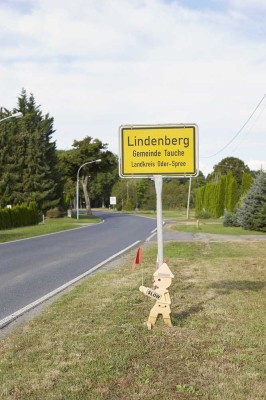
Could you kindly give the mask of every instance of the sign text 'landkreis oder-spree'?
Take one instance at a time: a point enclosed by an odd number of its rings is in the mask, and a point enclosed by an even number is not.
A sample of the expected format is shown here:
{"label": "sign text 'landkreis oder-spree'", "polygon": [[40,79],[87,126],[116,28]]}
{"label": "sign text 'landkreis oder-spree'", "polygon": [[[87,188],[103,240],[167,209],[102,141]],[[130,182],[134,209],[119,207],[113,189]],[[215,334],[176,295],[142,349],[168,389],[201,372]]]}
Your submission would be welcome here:
{"label": "sign text 'landkreis oder-spree'", "polygon": [[198,172],[198,129],[196,124],[189,124],[188,125],[142,126],[130,126],[126,125],[120,127],[120,160],[119,164],[121,177],[148,177],[153,175],[172,176],[197,176]]}

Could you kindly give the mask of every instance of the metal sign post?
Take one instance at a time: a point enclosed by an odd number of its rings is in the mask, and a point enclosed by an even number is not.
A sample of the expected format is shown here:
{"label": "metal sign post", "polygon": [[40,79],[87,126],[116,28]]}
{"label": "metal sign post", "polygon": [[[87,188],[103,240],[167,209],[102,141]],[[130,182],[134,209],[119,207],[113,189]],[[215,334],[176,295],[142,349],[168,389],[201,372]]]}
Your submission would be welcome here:
{"label": "metal sign post", "polygon": [[154,177],[156,193],[156,198],[157,218],[157,236],[158,256],[158,267],[160,267],[163,263],[163,228],[162,207],[162,185],[163,179],[161,175],[155,175]]}
{"label": "metal sign post", "polygon": [[192,179],[190,176],[189,183],[188,197],[187,202],[187,219],[189,219],[190,215],[189,216],[190,204],[191,186],[191,179]]}
{"label": "metal sign post", "polygon": [[198,158],[198,128],[196,124],[187,124],[147,125],[124,125],[120,127],[119,134],[120,149],[119,166],[119,174],[121,178],[154,178],[155,184],[157,203],[157,230],[158,252],[158,260],[159,268],[163,263],[163,230],[162,207],[162,189],[163,177],[184,177],[189,178],[197,176],[199,171]]}

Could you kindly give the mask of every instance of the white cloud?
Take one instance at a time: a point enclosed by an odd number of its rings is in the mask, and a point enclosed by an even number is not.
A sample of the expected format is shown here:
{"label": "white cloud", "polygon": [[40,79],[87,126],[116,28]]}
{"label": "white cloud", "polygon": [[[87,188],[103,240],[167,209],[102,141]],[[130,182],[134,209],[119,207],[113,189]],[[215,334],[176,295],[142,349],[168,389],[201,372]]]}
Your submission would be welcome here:
{"label": "white cloud", "polygon": [[[261,24],[261,16],[265,12],[264,1],[241,1],[233,0],[226,2],[224,9],[188,9],[179,1],[165,2],[161,0],[89,0],[49,0],[39,1],[10,2],[11,7],[0,5],[0,43],[1,105],[10,108],[14,107],[22,87],[35,95],[44,112],[48,112],[55,118],[56,138],[59,148],[69,148],[75,139],[80,139],[87,135],[97,137],[110,144],[111,151],[118,152],[118,127],[124,123],[171,123],[194,122],[199,125],[200,139],[200,156],[210,156],[226,145],[245,122],[265,92],[266,84],[266,35],[262,35],[265,29]],[[248,126],[231,146],[215,157],[201,159],[203,172],[210,172],[213,165],[228,156],[237,156],[245,161],[265,158],[265,112],[262,112],[254,125]]]}
{"label": "white cloud", "polygon": [[247,162],[247,164],[251,170],[256,170],[254,171],[262,170],[266,171],[266,161],[264,160],[251,160]]}
{"label": "white cloud", "polygon": [[266,5],[264,0],[231,0],[231,5],[236,8],[242,10],[240,9],[246,10],[265,11],[266,11]]}

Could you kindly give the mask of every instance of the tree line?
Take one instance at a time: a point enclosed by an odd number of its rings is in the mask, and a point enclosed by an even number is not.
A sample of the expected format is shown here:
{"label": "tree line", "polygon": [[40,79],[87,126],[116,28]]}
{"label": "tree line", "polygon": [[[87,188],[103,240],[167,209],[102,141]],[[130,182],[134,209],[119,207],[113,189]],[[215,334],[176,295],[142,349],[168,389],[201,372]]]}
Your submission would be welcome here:
{"label": "tree line", "polygon": [[81,207],[84,200],[86,207],[90,213],[90,198],[94,199],[94,204],[98,206],[107,204],[114,182],[118,179],[117,164],[117,156],[108,150],[106,144],[89,136],[80,141],[75,140],[71,149],[65,151],[56,149],[56,143],[52,138],[54,131],[54,119],[48,114],[43,114],[40,105],[37,105],[33,94],[28,95],[24,88],[17,100],[16,106],[11,110],[1,107],[0,112],[0,120],[19,112],[23,115],[21,119],[10,118],[0,123],[0,207],[12,206],[26,204],[35,203],[39,211],[44,214],[49,210],[54,208],[63,209],[76,207],[75,200],[75,193],[77,174],[78,169],[83,163],[100,158],[102,162],[98,165],[93,164],[86,166],[80,171],[81,185]]}
{"label": "tree line", "polygon": [[[207,177],[207,183],[197,190],[196,196],[195,207],[196,216],[199,218],[213,217],[218,218],[224,216],[223,224],[226,226],[239,226],[249,230],[262,231],[266,232],[266,173],[261,170],[257,173],[250,171],[243,161],[232,157],[228,157],[220,162],[217,166],[214,166],[214,172]],[[229,164],[232,167],[228,170]]]}
{"label": "tree line", "polygon": [[[45,214],[51,210],[64,210],[77,207],[76,200],[76,186],[78,170],[80,180],[79,207],[85,207],[89,215],[92,207],[109,207],[110,196],[115,196],[117,201],[116,208],[120,210],[156,210],[156,197],[153,179],[120,179],[118,175],[118,157],[108,150],[108,145],[100,140],[87,135],[83,140],[75,140],[70,150],[58,150],[52,138],[54,133],[54,119],[48,114],[43,114],[41,106],[37,105],[33,94],[28,95],[24,88],[17,100],[16,106],[11,110],[0,107],[0,120],[18,112],[22,113],[22,119],[11,118],[0,123],[0,207],[35,204],[40,213]],[[207,215],[215,217],[219,217],[236,210],[241,204],[252,186],[255,175],[242,160],[229,156],[213,167],[213,172],[206,177],[200,172],[198,177],[191,179],[191,186],[190,207],[195,209],[198,216]],[[163,193],[163,209],[175,209],[187,206],[187,199],[190,183],[188,178],[164,178]],[[98,163],[92,162],[98,159],[102,161]]]}
{"label": "tree line", "polygon": [[253,178],[251,174],[245,172],[243,173],[241,183],[239,184],[231,171],[214,181],[209,182],[198,190],[196,196],[195,208],[196,214],[200,216],[205,213],[209,213],[213,217],[218,218],[222,216],[227,212],[233,212],[240,199],[245,196],[245,195],[252,184]]}
{"label": "tree line", "polygon": [[[37,104],[33,94],[28,95],[24,88],[17,100],[16,106],[11,110],[2,107],[0,113],[0,120],[18,112],[22,113],[23,117],[19,119],[12,118],[0,123],[0,207],[19,205],[35,202],[39,211],[45,215],[48,210],[56,208],[61,209],[76,208],[76,191],[77,173],[81,165],[101,158],[101,163],[92,163],[84,166],[79,172],[80,184],[80,202],[79,207],[85,207],[89,214],[92,206],[97,207],[108,207],[111,194],[117,197],[117,206],[118,210],[151,209],[156,209],[156,199],[154,185],[152,179],[120,179],[118,175],[118,157],[109,150],[107,144],[88,135],[82,140],[75,140],[70,150],[60,150],[56,148],[56,143],[53,139],[54,129],[54,119],[48,114],[43,114],[41,106]],[[175,208],[186,206],[186,199],[188,188],[188,179],[165,179],[163,191],[164,208]],[[195,198],[195,190],[206,180],[201,172],[199,177],[193,180],[191,201],[193,206]]]}

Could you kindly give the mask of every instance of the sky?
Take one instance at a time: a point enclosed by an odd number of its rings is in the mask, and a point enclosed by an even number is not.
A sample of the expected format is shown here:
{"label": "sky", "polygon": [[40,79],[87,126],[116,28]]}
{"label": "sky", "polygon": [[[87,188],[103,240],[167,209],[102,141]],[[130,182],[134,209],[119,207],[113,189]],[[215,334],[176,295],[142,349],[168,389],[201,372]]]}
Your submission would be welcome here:
{"label": "sky", "polygon": [[70,149],[74,140],[81,140],[86,136],[97,138],[108,144],[108,149],[119,155],[119,129],[120,125],[197,124],[199,128],[199,169],[206,175],[212,171],[214,165],[227,157],[238,157],[253,169],[266,169],[266,65],[266,0],[49,0],[0,0],[0,106],[13,109],[23,88],[34,96],[43,113],[49,113],[54,119],[54,137],[58,149]]}

